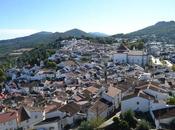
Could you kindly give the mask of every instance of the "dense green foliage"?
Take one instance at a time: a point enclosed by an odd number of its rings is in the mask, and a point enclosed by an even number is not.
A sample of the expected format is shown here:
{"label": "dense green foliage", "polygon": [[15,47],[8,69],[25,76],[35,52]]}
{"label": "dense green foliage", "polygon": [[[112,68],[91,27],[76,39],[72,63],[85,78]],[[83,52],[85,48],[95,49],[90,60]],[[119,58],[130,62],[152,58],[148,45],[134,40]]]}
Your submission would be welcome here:
{"label": "dense green foliage", "polygon": [[14,61],[14,57],[11,57],[7,56],[5,57],[1,57],[0,60],[1,61],[0,64],[0,83],[1,83],[7,79],[8,78],[5,74],[6,70],[10,68],[15,65]]}
{"label": "dense green foliage", "polygon": [[171,97],[170,99],[169,97],[167,104],[171,105],[175,105],[175,97]]}
{"label": "dense green foliage", "polygon": [[89,122],[93,128],[96,128],[100,126],[105,120],[102,118],[98,118],[100,117],[93,119],[89,121]]}
{"label": "dense green foliage", "polygon": [[109,129],[113,130],[117,130],[115,129],[120,130],[129,130],[130,129],[128,124],[129,123],[124,120],[120,120],[118,117],[114,117],[113,120],[114,121],[113,126]]}
{"label": "dense green foliage", "polygon": [[50,55],[54,54],[55,51],[50,49],[48,49],[44,47],[38,47],[40,48],[36,48],[28,52],[26,52],[17,58],[17,66],[21,66],[20,67],[24,65],[30,64],[31,65],[37,64],[38,66],[40,63],[40,61],[43,61],[47,59]]}
{"label": "dense green foliage", "polygon": [[126,112],[121,114],[121,119],[125,121],[129,124],[130,127],[135,128],[137,124],[137,120],[136,119],[133,111],[130,110],[126,111]]}
{"label": "dense green foliage", "polygon": [[3,70],[1,68],[0,71],[0,83],[2,83],[6,78],[6,77]]}
{"label": "dense green foliage", "polygon": [[149,122],[145,121],[146,120],[141,120],[136,128],[136,130],[149,130],[150,129],[150,125]]}
{"label": "dense green foliage", "polygon": [[56,69],[57,65],[56,63],[51,61],[47,61],[46,63],[46,67],[50,69]]}
{"label": "dense green foliage", "polygon": [[138,50],[142,50],[144,47],[144,42],[142,40],[138,40],[138,41],[130,43],[125,43],[126,46],[131,50],[135,49]]}
{"label": "dense green foliage", "polygon": [[93,119],[89,121],[85,121],[81,122],[80,126],[79,126],[78,130],[93,130],[99,127],[104,121],[104,119],[100,118],[96,118],[94,119]]}
{"label": "dense green foliage", "polygon": [[79,130],[93,130],[93,128],[89,122],[88,121],[85,121],[81,122],[81,123],[78,129]]}

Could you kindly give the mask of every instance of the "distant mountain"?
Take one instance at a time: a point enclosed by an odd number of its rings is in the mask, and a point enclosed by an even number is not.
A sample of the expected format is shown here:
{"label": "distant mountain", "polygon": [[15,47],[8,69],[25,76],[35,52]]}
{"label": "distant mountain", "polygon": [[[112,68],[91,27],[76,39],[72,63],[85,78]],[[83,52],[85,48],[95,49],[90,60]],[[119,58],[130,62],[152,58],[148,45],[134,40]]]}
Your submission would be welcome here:
{"label": "distant mountain", "polygon": [[133,32],[123,35],[113,35],[113,37],[117,37],[134,38],[140,38],[148,40],[152,40],[161,41],[172,43],[175,43],[175,23],[174,21],[164,22],[166,21],[162,21],[157,23],[156,24],[145,28],[137,31]]}
{"label": "distant mountain", "polygon": [[158,36],[167,35],[167,33],[171,35],[172,35],[173,32],[175,35],[175,22],[173,21],[168,22],[162,21],[163,22],[159,22],[154,25],[150,26],[140,30],[127,34],[126,36],[136,36],[151,35],[156,35]]}
{"label": "distant mountain", "polygon": [[81,37],[83,36],[90,37],[94,36],[90,34],[78,29],[74,29],[64,32],[64,35],[68,36],[77,37]]}
{"label": "distant mountain", "polygon": [[110,35],[104,34],[106,33],[96,32],[89,32],[89,34],[90,34],[97,37],[108,37]]}

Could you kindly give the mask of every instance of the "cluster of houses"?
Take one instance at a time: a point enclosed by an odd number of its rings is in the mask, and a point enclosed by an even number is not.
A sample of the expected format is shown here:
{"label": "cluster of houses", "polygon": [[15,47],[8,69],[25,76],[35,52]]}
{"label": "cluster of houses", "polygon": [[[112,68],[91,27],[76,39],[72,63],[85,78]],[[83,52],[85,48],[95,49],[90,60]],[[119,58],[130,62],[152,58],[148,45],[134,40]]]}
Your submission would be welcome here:
{"label": "cluster of houses", "polygon": [[42,60],[39,67],[38,65],[32,66],[28,65],[21,68],[11,68],[6,73],[11,78],[4,83],[2,88],[0,91],[0,129],[5,130],[14,130],[18,129],[27,130],[31,129],[38,130],[59,130],[68,129],[75,126],[82,120],[89,120],[100,117],[101,118],[108,118],[115,113],[116,110],[121,108],[121,112],[124,112],[130,109],[134,111],[149,112],[157,129],[167,126],[170,121],[175,118],[175,105],[167,105],[167,101],[170,97],[169,93],[175,91],[175,73],[170,68],[165,66],[161,67],[152,67],[150,72],[148,68],[151,55],[147,52],[134,50],[130,50],[125,46],[121,44],[120,46],[95,44],[87,40],[80,39],[80,40],[73,39],[71,40],[64,40],[60,43],[65,46],[47,59],[57,64],[57,69],[47,69]]}

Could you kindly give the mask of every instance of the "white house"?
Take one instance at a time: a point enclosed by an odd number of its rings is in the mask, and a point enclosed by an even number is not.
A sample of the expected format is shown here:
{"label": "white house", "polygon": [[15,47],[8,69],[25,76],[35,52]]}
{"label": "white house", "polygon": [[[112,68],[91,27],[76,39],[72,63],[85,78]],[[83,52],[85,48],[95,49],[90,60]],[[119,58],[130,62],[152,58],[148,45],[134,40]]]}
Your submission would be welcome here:
{"label": "white house", "polygon": [[154,99],[148,95],[141,91],[137,92],[139,93],[134,93],[123,98],[121,102],[121,111],[124,112],[128,110],[137,111],[139,111],[146,112],[150,110],[151,103],[152,103]]}
{"label": "white house", "polygon": [[102,94],[102,98],[103,98],[112,103],[113,103],[114,107],[117,108],[118,108],[121,101],[122,93],[121,95],[121,90],[110,85],[110,86],[107,91],[108,92],[103,92]]}
{"label": "white house", "polygon": [[132,50],[132,51],[130,50],[125,46],[121,44],[118,49],[117,52],[118,53],[113,54],[112,58],[113,62],[117,63],[121,63],[136,64],[142,66],[146,66],[144,65],[148,64],[148,54],[142,51],[138,51]]}

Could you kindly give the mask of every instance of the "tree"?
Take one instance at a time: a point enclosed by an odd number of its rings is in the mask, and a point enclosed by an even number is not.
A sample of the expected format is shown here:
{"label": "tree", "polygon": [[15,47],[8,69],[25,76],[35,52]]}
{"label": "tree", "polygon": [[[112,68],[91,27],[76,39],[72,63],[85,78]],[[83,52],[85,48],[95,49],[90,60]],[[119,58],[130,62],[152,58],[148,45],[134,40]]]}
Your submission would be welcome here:
{"label": "tree", "polygon": [[113,120],[114,124],[118,124],[117,125],[120,123],[120,119],[118,117],[114,117]]}
{"label": "tree", "polygon": [[128,123],[129,122],[127,122],[123,120],[121,120],[119,124],[119,130],[130,130]]}
{"label": "tree", "polygon": [[113,120],[114,123],[111,125],[109,129],[112,130],[129,130],[130,129],[128,124],[129,123],[124,120],[120,120],[118,117],[114,117]]}
{"label": "tree", "polygon": [[102,118],[98,118],[100,117],[93,119],[89,121],[90,125],[94,128],[96,128],[100,126],[104,121],[104,119]]}
{"label": "tree", "polygon": [[90,123],[89,121],[85,121],[81,122],[81,123],[78,129],[79,130],[93,130],[93,128]]}
{"label": "tree", "polygon": [[175,64],[173,64],[172,69],[174,72],[175,70]]}
{"label": "tree", "polygon": [[149,130],[150,129],[150,125],[149,122],[145,121],[146,120],[141,120],[136,128],[136,130]]}
{"label": "tree", "polygon": [[169,97],[167,104],[171,105],[175,105],[175,97],[171,97],[170,99]]}
{"label": "tree", "polygon": [[46,66],[49,68],[54,69],[58,66],[57,65],[55,62],[49,61],[48,61]]}
{"label": "tree", "polygon": [[0,83],[2,83],[6,78],[6,77],[2,69],[0,67]]}
{"label": "tree", "polygon": [[135,117],[134,112],[130,110],[126,111],[126,112],[121,114],[121,119],[127,122],[128,122],[129,126],[133,128],[135,128],[137,123],[137,121]]}

